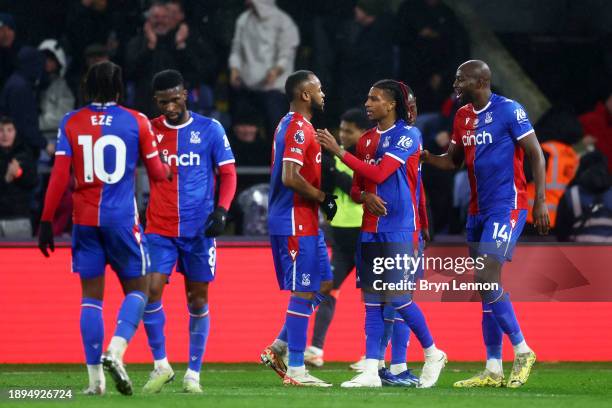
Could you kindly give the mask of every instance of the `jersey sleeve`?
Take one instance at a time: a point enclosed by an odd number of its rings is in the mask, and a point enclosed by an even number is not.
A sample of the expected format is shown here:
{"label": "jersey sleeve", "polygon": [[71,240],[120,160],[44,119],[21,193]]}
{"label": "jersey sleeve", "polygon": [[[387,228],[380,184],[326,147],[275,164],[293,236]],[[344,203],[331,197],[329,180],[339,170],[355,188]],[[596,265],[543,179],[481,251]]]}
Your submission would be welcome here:
{"label": "jersey sleeve", "polygon": [[217,121],[213,119],[210,129],[213,141],[212,146],[212,156],[214,164],[218,167],[231,163],[235,163],[235,159],[228,139],[225,131],[222,125]]}
{"label": "jersey sleeve", "polygon": [[411,128],[409,129],[405,129],[401,132],[395,132],[389,141],[389,147],[384,154],[397,160],[401,163],[404,164],[411,155],[418,151],[420,143],[420,132],[415,128]]}
{"label": "jersey sleeve", "polygon": [[304,156],[309,146],[314,140],[314,133],[307,128],[303,129],[292,123],[288,127],[285,136],[285,149],[283,153],[283,161],[291,161],[303,166],[304,160]]}
{"label": "jersey sleeve", "polygon": [[459,131],[458,130],[457,124],[460,119],[458,114],[456,114],[453,122],[453,126],[452,130],[451,139],[450,143],[454,145],[458,148],[463,150],[463,144],[461,140],[461,136]]}
{"label": "jersey sleeve", "polygon": [[148,119],[144,114],[139,113],[138,119],[139,133],[139,147],[141,156],[143,160],[150,159],[158,155],[157,145],[151,123]]}
{"label": "jersey sleeve", "polygon": [[56,150],[55,155],[63,155],[68,157],[72,157],[72,149],[67,133],[66,129],[66,125],[70,116],[69,114],[66,114],[59,125],[57,137]]}
{"label": "jersey sleeve", "polygon": [[533,127],[523,106],[513,100],[510,108],[506,111],[509,134],[513,140],[517,141],[528,135],[530,133],[534,131]]}

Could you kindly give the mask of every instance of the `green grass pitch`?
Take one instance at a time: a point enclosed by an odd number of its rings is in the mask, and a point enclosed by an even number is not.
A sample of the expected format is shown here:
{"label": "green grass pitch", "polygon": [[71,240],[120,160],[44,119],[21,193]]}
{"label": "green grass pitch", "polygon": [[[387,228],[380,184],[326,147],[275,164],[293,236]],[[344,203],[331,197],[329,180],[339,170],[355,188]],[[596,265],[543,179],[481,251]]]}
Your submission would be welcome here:
{"label": "green grass pitch", "polygon": [[[294,408],[305,407],[311,408],[328,407],[348,408],[367,407],[463,407],[509,407],[516,408],[539,407],[581,407],[612,406],[612,363],[537,363],[527,385],[519,389],[452,389],[452,383],[470,375],[482,367],[482,363],[450,363],[444,371],[436,388],[425,390],[406,388],[358,389],[341,389],[338,384],[354,375],[345,364],[333,363],[312,371],[318,376],[334,383],[334,388],[322,389],[284,387],[280,380],[270,369],[254,364],[206,364],[202,373],[203,395],[188,395],[181,392],[182,375],[185,369],[185,365],[175,365],[176,380],[166,386],[159,395],[143,395],[140,390],[148,376],[150,365],[131,365],[127,367],[135,386],[135,395],[128,397],[118,394],[107,375],[107,394],[102,397],[88,397],[78,394],[86,385],[87,377],[84,366],[74,365],[0,365],[0,389],[2,393],[0,407],[54,406],[81,407],[101,407],[118,406],[141,407],[209,407],[213,408],[236,407]],[[6,390],[15,388],[60,389],[72,389],[76,398],[69,401],[17,401],[8,399]],[[506,373],[510,368],[510,363],[505,363]]]}

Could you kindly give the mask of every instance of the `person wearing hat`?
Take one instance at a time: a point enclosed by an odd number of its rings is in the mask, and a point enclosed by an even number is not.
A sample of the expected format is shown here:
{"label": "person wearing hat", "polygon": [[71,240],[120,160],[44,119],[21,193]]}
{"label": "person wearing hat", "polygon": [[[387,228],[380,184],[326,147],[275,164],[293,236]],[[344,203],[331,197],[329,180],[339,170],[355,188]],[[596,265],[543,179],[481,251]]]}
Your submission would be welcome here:
{"label": "person wearing hat", "polygon": [[21,46],[20,42],[16,40],[16,26],[15,21],[12,15],[7,13],[0,13],[0,90],[10,75],[11,75],[15,68],[17,58],[17,54]]}
{"label": "person wearing hat", "polygon": [[47,79],[46,84],[49,84],[42,91],[40,97],[40,104],[39,127],[44,136],[49,142],[47,146],[47,151],[51,156],[54,151],[54,141],[60,121],[66,113],[74,109],[75,99],[64,77],[67,69],[67,64],[65,52],[59,45],[58,41],[54,39],[46,39],[40,44],[38,48],[45,56],[45,71]]}

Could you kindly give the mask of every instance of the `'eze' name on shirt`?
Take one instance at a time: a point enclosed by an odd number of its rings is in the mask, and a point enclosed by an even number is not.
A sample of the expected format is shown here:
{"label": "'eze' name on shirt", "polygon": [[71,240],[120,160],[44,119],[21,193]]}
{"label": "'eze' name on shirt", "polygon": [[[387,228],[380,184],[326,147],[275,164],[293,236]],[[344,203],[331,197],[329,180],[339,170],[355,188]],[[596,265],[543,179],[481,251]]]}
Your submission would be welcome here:
{"label": "'eze' name on shirt", "polygon": [[102,114],[98,115],[93,115],[90,117],[91,121],[92,126],[111,126],[112,120],[113,120],[113,116],[111,115],[107,115]]}

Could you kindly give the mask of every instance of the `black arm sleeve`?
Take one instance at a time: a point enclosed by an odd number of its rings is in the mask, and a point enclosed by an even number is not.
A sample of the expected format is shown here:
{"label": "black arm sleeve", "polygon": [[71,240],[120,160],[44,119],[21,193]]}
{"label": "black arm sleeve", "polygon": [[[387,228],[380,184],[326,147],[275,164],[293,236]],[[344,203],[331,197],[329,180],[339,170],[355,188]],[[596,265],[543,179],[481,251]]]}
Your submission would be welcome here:
{"label": "black arm sleeve", "polygon": [[350,195],[352,184],[352,177],[347,174],[342,172],[336,171],[335,182],[336,186],[342,190],[344,192],[349,195]]}
{"label": "black arm sleeve", "polygon": [[322,168],[322,173],[321,190],[325,192],[333,192],[336,184],[335,178],[337,172],[335,168],[334,158],[325,152],[326,153],[322,153],[322,160],[321,164]]}

